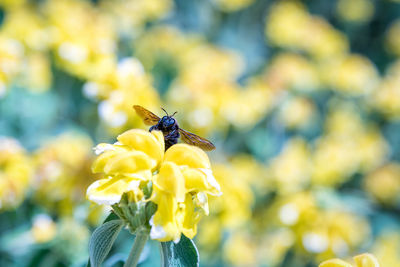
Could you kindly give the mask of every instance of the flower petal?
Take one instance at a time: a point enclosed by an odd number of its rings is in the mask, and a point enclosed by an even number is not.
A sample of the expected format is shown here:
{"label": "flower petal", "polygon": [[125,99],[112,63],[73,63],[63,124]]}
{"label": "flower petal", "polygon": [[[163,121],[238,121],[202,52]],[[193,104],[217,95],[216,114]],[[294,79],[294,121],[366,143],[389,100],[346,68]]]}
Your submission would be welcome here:
{"label": "flower petal", "polygon": [[219,184],[216,180],[213,174],[211,169],[200,169],[206,176],[208,184],[209,184],[209,190],[210,191],[206,192],[212,195],[218,196],[222,195],[222,192]]}
{"label": "flower petal", "polygon": [[352,267],[352,265],[342,260],[338,259],[332,259],[325,261],[318,266],[320,267]]}
{"label": "flower petal", "polygon": [[104,173],[111,175],[133,175],[138,172],[142,172],[146,170],[151,170],[155,163],[153,160],[144,153],[139,151],[133,151],[131,152],[119,153],[109,158],[104,167]]}
{"label": "flower petal", "polygon": [[210,187],[206,176],[203,172],[198,169],[189,168],[185,167],[187,168],[182,168],[182,173],[185,179],[185,183],[186,189],[188,192],[197,191],[205,191]]}
{"label": "flower petal", "polygon": [[378,267],[380,266],[377,260],[374,255],[367,253],[365,253],[354,257],[355,262],[357,267]]}
{"label": "flower petal", "polygon": [[86,195],[87,195],[88,199],[98,204],[104,204],[111,205],[115,204],[119,202],[123,193],[129,191],[138,189],[140,184],[140,180],[136,180],[128,178],[109,178],[103,179],[98,180],[93,183],[88,187]]}
{"label": "flower petal", "polygon": [[175,163],[171,162],[166,162],[161,165],[159,174],[154,177],[154,184],[162,190],[173,195],[178,202],[185,202],[185,192],[186,194],[185,185],[185,180],[179,167]]}
{"label": "flower petal", "polygon": [[176,144],[171,147],[165,152],[164,161],[170,161],[180,166],[187,166],[193,168],[201,168],[210,169],[211,167],[210,162],[206,153],[201,149],[194,146],[189,145],[185,144]]}
{"label": "flower petal", "polygon": [[176,214],[178,205],[174,197],[170,194],[161,193],[157,192],[157,187],[155,187],[155,194],[153,200],[157,205],[157,210],[156,212],[150,221],[151,229],[150,234],[150,238],[163,242],[180,239],[180,233],[176,220]]}
{"label": "flower petal", "polygon": [[154,168],[161,162],[164,154],[164,139],[162,133],[158,131],[152,131],[151,133],[147,131],[138,129],[132,129],[123,133],[116,138],[122,144],[127,146],[131,149],[143,152],[153,159],[156,163]]}
{"label": "flower petal", "polygon": [[201,218],[201,214],[195,210],[195,206],[191,195],[187,194],[186,196],[185,203],[181,209],[179,210],[180,216],[181,214],[180,226],[182,233],[187,237],[191,239],[196,235],[197,231],[197,224]]}
{"label": "flower petal", "polygon": [[104,167],[105,165],[108,161],[111,158],[118,153],[114,151],[108,151],[106,152],[102,152],[94,161],[92,165],[92,172],[95,173],[99,173],[104,172]]}

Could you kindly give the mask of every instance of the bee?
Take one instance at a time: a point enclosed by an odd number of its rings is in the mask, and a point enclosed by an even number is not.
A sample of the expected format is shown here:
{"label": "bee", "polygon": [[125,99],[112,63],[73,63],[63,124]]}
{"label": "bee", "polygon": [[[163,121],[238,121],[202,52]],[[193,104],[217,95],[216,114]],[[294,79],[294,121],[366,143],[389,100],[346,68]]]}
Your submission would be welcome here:
{"label": "bee", "polygon": [[138,115],[141,117],[146,125],[151,125],[149,131],[158,130],[163,132],[165,143],[165,150],[177,143],[180,137],[185,143],[196,146],[204,150],[209,151],[215,149],[215,146],[209,141],[199,136],[179,128],[177,121],[173,117],[177,112],[170,115],[162,108],[162,110],[167,114],[161,118],[156,115],[143,107],[138,105],[134,105],[133,107]]}

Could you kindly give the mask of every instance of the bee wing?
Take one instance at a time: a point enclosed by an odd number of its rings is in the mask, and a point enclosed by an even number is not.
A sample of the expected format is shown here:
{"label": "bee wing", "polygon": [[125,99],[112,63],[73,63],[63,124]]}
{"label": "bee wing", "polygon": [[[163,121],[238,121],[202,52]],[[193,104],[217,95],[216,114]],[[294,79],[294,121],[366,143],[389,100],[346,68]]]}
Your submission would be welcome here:
{"label": "bee wing", "polygon": [[215,146],[209,141],[199,136],[179,128],[179,132],[183,141],[188,144],[193,145],[199,147],[204,150],[209,151],[215,149]]}
{"label": "bee wing", "polygon": [[150,111],[141,106],[137,105],[134,105],[133,107],[138,115],[141,117],[146,125],[153,125],[157,124],[160,119],[159,117]]}

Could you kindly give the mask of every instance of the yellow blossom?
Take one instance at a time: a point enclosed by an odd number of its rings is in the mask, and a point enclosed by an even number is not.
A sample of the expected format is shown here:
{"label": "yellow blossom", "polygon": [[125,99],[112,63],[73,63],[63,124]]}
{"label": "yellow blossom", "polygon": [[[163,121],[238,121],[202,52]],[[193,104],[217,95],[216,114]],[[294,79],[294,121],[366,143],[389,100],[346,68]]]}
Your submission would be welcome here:
{"label": "yellow blossom", "polygon": [[34,189],[34,198],[35,202],[52,212],[62,216],[72,215],[76,206],[82,203],[84,199],[84,189],[94,180],[94,176],[90,173],[90,165],[93,159],[91,152],[92,142],[89,137],[84,135],[70,132],[61,135],[47,141],[38,149],[34,153],[34,160],[36,167]]}
{"label": "yellow blossom", "polygon": [[50,68],[50,63],[49,58],[45,55],[41,53],[33,53],[27,57],[26,66],[21,70],[23,71],[22,76],[22,85],[34,92],[42,92],[48,90],[50,87],[52,76]]}
{"label": "yellow blossom", "polygon": [[289,129],[294,129],[298,128],[303,129],[310,125],[312,119],[316,108],[313,102],[306,98],[298,97],[292,98],[287,100],[283,105],[279,113],[279,117],[282,122],[282,124],[286,125]]}
{"label": "yellow blossom", "polygon": [[259,261],[265,262],[272,266],[278,266],[283,260],[285,256],[289,249],[293,246],[295,237],[293,232],[286,228],[278,228],[280,229],[275,229],[263,235],[261,243],[258,248],[258,252],[260,259]]}
{"label": "yellow blossom", "polygon": [[234,165],[229,166],[221,164],[214,165],[214,171],[216,178],[221,185],[224,194],[224,198],[211,197],[210,200],[213,206],[214,216],[217,216],[221,222],[223,227],[233,229],[244,224],[251,216],[251,207],[254,200],[254,197],[250,187],[249,181],[247,181],[243,174],[245,170],[250,171],[249,167],[243,166],[246,169],[241,170],[240,166]]}
{"label": "yellow blossom", "polygon": [[389,119],[396,119],[400,118],[400,81],[399,77],[400,71],[400,61],[398,60],[389,67],[383,80],[380,84],[378,88],[369,100],[370,104]]}
{"label": "yellow blossom", "polygon": [[335,29],[326,21],[320,17],[310,15],[304,6],[298,1],[282,1],[276,3],[270,8],[266,23],[266,27],[265,31],[269,42],[274,45],[287,48],[297,48],[306,51],[317,59],[325,59],[337,55],[341,55],[347,52],[348,48],[348,42],[343,34]]}
{"label": "yellow blossom", "polygon": [[309,184],[310,180],[311,165],[310,156],[310,150],[304,140],[299,138],[294,138],[287,143],[280,154],[275,157],[271,162],[269,168],[269,172],[279,193],[285,195],[285,194],[297,192],[303,189]]}
{"label": "yellow blossom", "polygon": [[87,82],[83,87],[84,94],[89,98],[99,100],[98,113],[103,122],[114,132],[124,130],[128,127],[142,125],[142,120],[133,112],[132,103],[137,103],[151,110],[158,108],[160,100],[156,90],[152,87],[150,77],[146,74],[140,61],[135,58],[129,57],[121,59],[118,63],[112,62],[107,67],[107,73],[94,77]]}
{"label": "yellow blossom", "polygon": [[48,215],[44,214],[40,214],[34,217],[34,219],[33,226],[31,230],[34,238],[36,242],[41,243],[47,242],[51,240],[55,237],[56,233],[56,225],[52,219]]}
{"label": "yellow blossom", "polygon": [[0,35],[0,98],[5,95],[7,91],[7,87],[12,80],[21,72],[25,50],[22,44],[18,41],[14,39],[10,38],[5,35]]}
{"label": "yellow blossom", "polygon": [[117,137],[118,142],[114,144],[100,144],[96,146],[95,151],[98,156],[92,166],[93,173],[104,173],[107,178],[98,180],[87,188],[87,193],[88,199],[99,204],[106,204],[111,205],[119,202],[123,193],[129,191],[138,189],[141,180],[147,181],[152,178],[152,174],[159,165],[164,155],[164,144],[162,134],[156,131],[151,133],[141,130],[133,130],[125,132]]}
{"label": "yellow blossom", "polygon": [[325,62],[321,67],[321,72],[322,80],[331,88],[350,95],[359,95],[371,93],[378,85],[380,80],[379,77],[378,72],[373,63],[366,58],[359,55],[347,55],[342,57],[337,57]]}
{"label": "yellow blossom", "polygon": [[213,0],[213,1],[217,6],[223,10],[228,12],[232,12],[245,8],[250,5],[255,1],[253,0]]}
{"label": "yellow blossom", "polygon": [[360,267],[378,267],[380,266],[377,259],[372,254],[366,253],[354,257],[353,260],[354,258],[355,265],[350,264],[345,261],[338,259],[333,259],[325,261],[318,266],[320,267],[353,267],[351,266]]}
{"label": "yellow blossom", "polygon": [[337,3],[337,11],[340,17],[341,17],[345,20],[351,22],[365,22],[370,20],[373,15],[374,11],[374,5],[372,1],[370,0],[354,0],[350,1],[344,0],[339,0]]}
{"label": "yellow blossom", "polygon": [[400,249],[400,235],[397,229],[387,230],[383,233],[378,236],[373,245],[372,251],[379,261],[382,267],[391,266],[400,266],[400,255],[398,252]]}
{"label": "yellow blossom", "polygon": [[108,14],[111,18],[115,28],[124,35],[130,36],[133,32],[134,35],[140,33],[147,22],[161,18],[167,15],[173,6],[173,1],[169,0],[118,0],[114,1],[100,1],[100,9]]}
{"label": "yellow blossom", "polygon": [[11,138],[0,137],[0,210],[10,209],[16,207],[24,199],[33,174],[33,170],[31,161],[22,147],[19,142]]}
{"label": "yellow blossom", "polygon": [[56,60],[62,68],[75,75],[82,78],[87,78],[96,77],[105,73],[108,65],[116,59],[115,51],[116,45],[116,37],[110,19],[106,16],[104,16],[87,1],[65,0],[60,0],[56,1],[47,1],[44,6],[47,22],[51,28],[50,36],[51,42],[51,47],[55,52]]}
{"label": "yellow blossom", "polygon": [[248,233],[241,231],[243,232],[237,232],[228,239],[226,244],[224,248],[224,252],[223,256],[227,262],[234,266],[256,266],[257,261],[256,248],[254,243],[252,239]]}
{"label": "yellow blossom", "polygon": [[[122,134],[117,137],[118,142],[113,144],[99,144],[95,150],[99,156],[93,164],[93,172],[102,173],[108,178],[98,180],[87,189],[87,196],[90,200],[99,204],[113,205],[118,203],[125,192],[133,192],[132,201],[137,203],[151,201],[157,204],[157,210],[149,222],[151,228],[149,237],[162,241],[179,240],[181,233],[192,239],[197,231],[197,223],[203,214],[209,215],[207,195],[221,195],[220,187],[213,176],[210,163],[206,153],[199,148],[184,144],[175,144],[164,153],[164,138],[161,132],[157,131],[148,132],[143,130],[133,129]],[[150,199],[145,199],[140,185],[146,184],[150,181],[152,182],[153,192]]]}
{"label": "yellow blossom", "polygon": [[386,39],[386,45],[390,52],[391,52],[396,55],[400,55],[400,50],[399,46],[400,42],[400,35],[399,37],[400,29],[400,20],[398,19],[397,19],[390,25],[388,30],[386,34],[387,34]]}
{"label": "yellow blossom", "polygon": [[364,186],[367,192],[368,192],[376,199],[380,202],[384,204],[391,205],[395,205],[400,203],[399,192],[400,194],[400,165],[393,162],[394,163],[389,163],[375,170],[366,176],[364,182]]}
{"label": "yellow blossom", "polygon": [[3,25],[2,26],[2,30],[6,35],[19,41],[29,49],[37,52],[39,51],[43,52],[48,49],[52,39],[50,37],[50,30],[44,18],[39,15],[40,13],[35,9],[31,6],[25,5],[22,7],[8,12]]}
{"label": "yellow blossom", "polygon": [[338,185],[348,180],[357,171],[365,172],[373,169],[380,165],[386,159],[388,150],[386,142],[374,125],[364,125],[364,124],[355,106],[344,103],[332,102],[332,112],[328,114],[325,125],[325,134],[317,140],[313,157],[312,183],[320,185]]}
{"label": "yellow blossom", "polygon": [[268,67],[266,68],[264,76],[267,83],[274,89],[285,90],[310,91],[316,90],[320,83],[316,67],[307,59],[299,54],[291,53],[281,53],[274,57]]}
{"label": "yellow blossom", "polygon": [[370,232],[370,228],[365,218],[343,210],[343,208],[335,209],[329,209],[321,208],[316,195],[311,192],[304,191],[299,193],[281,197],[269,208],[264,213],[260,218],[260,229],[275,232],[279,229],[288,233],[284,234],[290,238],[286,246],[293,247],[299,253],[312,255],[317,260],[325,259],[333,257],[337,255],[346,255],[348,252],[356,249],[368,239]]}

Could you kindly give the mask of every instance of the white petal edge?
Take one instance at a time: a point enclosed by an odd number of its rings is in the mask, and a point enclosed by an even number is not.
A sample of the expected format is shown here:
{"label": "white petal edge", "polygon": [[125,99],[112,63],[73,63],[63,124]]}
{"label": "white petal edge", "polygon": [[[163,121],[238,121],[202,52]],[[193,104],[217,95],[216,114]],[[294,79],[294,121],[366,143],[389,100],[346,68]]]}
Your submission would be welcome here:
{"label": "white petal edge", "polygon": [[211,169],[199,168],[200,171],[204,173],[209,184],[219,192],[215,194],[213,194],[209,193],[209,194],[217,196],[221,196],[222,194],[221,189],[219,184],[216,180],[213,174]]}
{"label": "white petal edge", "polygon": [[[94,195],[90,193],[93,190],[100,186],[100,182],[103,180],[97,180],[88,187],[87,189],[86,196],[87,194],[89,200],[96,203],[100,205],[112,205],[117,203],[121,200],[122,194],[117,194],[104,196]],[[134,180],[129,183],[125,191],[124,192],[130,191],[138,188],[140,184],[140,181]]]}
{"label": "white petal edge", "polygon": [[105,143],[100,143],[102,144],[99,144],[95,147],[93,149],[96,155],[99,155],[107,151],[112,151],[116,149],[113,146],[113,145]]}
{"label": "white petal edge", "polygon": [[206,193],[202,192],[198,192],[196,196],[199,204],[202,209],[204,210],[205,214],[206,215],[207,215],[208,217],[209,213],[208,198]]}
{"label": "white petal edge", "polygon": [[154,222],[154,215],[153,215],[150,220],[149,223],[151,226],[150,234],[150,238],[154,240],[157,239],[162,239],[166,237],[167,235],[167,234],[163,228],[162,226],[155,225]]}

